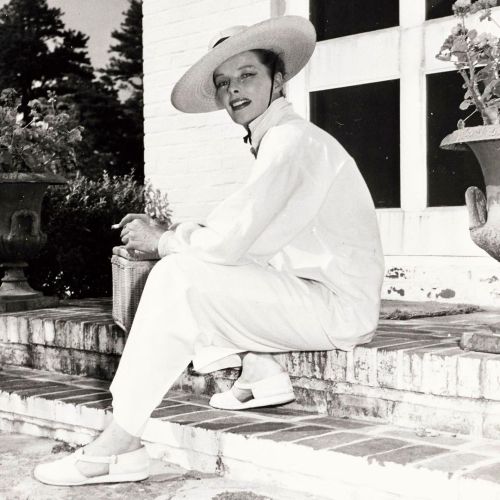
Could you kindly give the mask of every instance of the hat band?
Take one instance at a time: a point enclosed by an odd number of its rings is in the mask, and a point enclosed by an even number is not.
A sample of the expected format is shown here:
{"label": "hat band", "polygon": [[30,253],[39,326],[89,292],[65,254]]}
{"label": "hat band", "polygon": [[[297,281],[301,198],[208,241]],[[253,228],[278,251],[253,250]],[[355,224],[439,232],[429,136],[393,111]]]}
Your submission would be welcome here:
{"label": "hat band", "polygon": [[229,38],[229,36],[225,37],[224,37],[220,39],[214,44],[212,48],[214,48],[221,43]]}

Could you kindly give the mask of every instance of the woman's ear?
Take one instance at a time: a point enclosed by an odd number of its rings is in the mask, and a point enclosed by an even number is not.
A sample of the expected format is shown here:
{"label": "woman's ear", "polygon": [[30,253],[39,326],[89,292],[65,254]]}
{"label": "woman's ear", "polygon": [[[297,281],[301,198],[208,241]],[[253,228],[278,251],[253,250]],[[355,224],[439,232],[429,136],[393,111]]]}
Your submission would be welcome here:
{"label": "woman's ear", "polygon": [[284,80],[283,76],[281,72],[276,72],[274,76],[273,89],[275,91],[282,91],[284,86]]}

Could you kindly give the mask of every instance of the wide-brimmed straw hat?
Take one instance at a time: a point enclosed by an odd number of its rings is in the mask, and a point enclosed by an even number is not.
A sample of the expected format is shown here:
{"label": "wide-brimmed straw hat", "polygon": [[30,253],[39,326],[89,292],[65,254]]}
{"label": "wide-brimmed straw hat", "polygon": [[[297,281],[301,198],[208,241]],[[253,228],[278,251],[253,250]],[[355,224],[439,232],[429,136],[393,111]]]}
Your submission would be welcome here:
{"label": "wide-brimmed straw hat", "polygon": [[213,80],[213,72],[221,64],[229,58],[239,53],[255,49],[263,49],[272,51],[282,59],[285,69],[284,80],[288,81],[304,67],[310,58],[314,50],[316,39],[316,32],[310,21],[300,16],[283,16],[269,19],[251,26],[235,26],[218,33],[211,41],[209,45],[209,52],[199,60],[181,77],[172,90],[171,99],[173,105],[180,111],[191,113],[215,111],[222,108],[216,101],[216,90]]}

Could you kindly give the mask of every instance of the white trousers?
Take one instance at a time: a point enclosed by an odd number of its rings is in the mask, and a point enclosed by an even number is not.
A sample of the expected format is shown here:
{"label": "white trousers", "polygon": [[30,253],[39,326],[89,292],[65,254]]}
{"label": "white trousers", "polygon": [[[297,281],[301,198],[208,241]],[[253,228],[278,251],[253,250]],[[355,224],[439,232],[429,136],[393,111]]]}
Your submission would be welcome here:
{"label": "white trousers", "polygon": [[236,353],[248,351],[273,353],[302,350],[329,350],[335,347],[327,333],[334,323],[335,296],[322,284],[256,264],[237,266],[227,266],[205,262],[183,254],[171,254],[160,260],[150,273],[116,374],[111,386],[114,418],[121,427],[134,436],[141,436],[150,414],[192,359],[198,372],[217,369],[219,360],[235,358],[234,367],[240,363]]}

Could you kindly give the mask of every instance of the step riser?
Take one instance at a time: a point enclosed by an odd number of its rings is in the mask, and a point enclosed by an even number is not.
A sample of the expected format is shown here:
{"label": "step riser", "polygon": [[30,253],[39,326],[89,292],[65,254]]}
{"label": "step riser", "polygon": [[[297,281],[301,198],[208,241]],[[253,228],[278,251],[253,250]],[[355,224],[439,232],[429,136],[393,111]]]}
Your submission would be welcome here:
{"label": "step riser", "polygon": [[36,344],[17,344],[0,342],[0,358],[5,364],[51,371],[72,375],[81,375],[106,380],[112,380],[120,361],[120,355],[86,351]]}
{"label": "step riser", "polygon": [[[313,382],[324,383],[348,383],[361,386],[428,394],[438,396],[470,399],[500,401],[500,356],[491,355],[490,359],[461,358],[459,363],[448,354],[428,353],[412,354],[418,360],[410,360],[410,354],[401,353],[389,362],[387,352],[359,347],[354,352],[348,353],[340,351],[303,353],[291,353],[278,356],[278,360],[292,377],[301,377]],[[119,363],[120,353],[111,353],[32,343],[0,342],[0,359],[9,364],[51,370],[69,374],[86,375],[111,381]],[[384,368],[377,370],[377,364],[384,362]],[[389,381],[389,374],[400,374],[392,377]]]}
{"label": "step riser", "polygon": [[0,411],[0,431],[23,434],[54,439],[68,443],[80,445],[84,445],[90,442],[98,436],[99,431],[92,429],[74,426],[38,418],[27,415],[22,415],[14,414],[10,412]]}
{"label": "step riser", "polygon": [[266,441],[253,442],[241,436],[229,435],[216,436],[212,431],[194,432],[171,423],[170,432],[161,440],[154,428],[149,428],[149,438],[156,438],[156,450],[164,459],[185,467],[203,471],[219,473],[230,479],[271,484],[279,488],[286,488],[337,500],[357,500],[361,499],[380,500],[470,500],[471,497],[460,496],[457,489],[444,478],[439,481],[434,480],[432,487],[423,487],[417,492],[415,486],[423,478],[418,474],[414,475],[402,470],[401,466],[374,466],[359,458],[339,455],[332,457],[320,451],[300,448],[287,450],[286,456],[274,443]]}
{"label": "step riser", "polygon": [[[500,439],[500,402],[477,399],[443,396],[341,382],[330,381],[314,378],[291,376],[297,400],[291,406],[297,409],[340,417],[348,417],[395,424],[413,428],[422,427],[448,432],[489,438]],[[97,353],[37,345],[10,344],[2,343],[0,347],[4,357],[10,364],[74,375],[81,375],[110,380],[118,367],[119,355]],[[210,395],[215,392],[228,390],[233,384],[238,372],[234,370],[226,370],[219,373],[204,375],[197,375],[190,371],[186,371],[174,387],[200,395]],[[292,375],[300,372],[301,362],[289,367]],[[304,364],[314,367],[309,358]]]}
{"label": "step riser", "polygon": [[[381,324],[381,334],[368,346],[360,346],[348,353],[342,351],[289,353],[276,356],[291,376],[335,382],[344,382],[366,386],[394,389],[445,396],[452,396],[500,401],[500,356],[465,354],[457,346],[457,341],[439,338],[425,342],[425,347],[417,340],[386,338],[383,332],[387,325]],[[111,379],[118,359],[125,345],[126,335],[112,324],[68,321],[57,319],[41,319],[34,317],[0,316],[0,352],[9,363],[21,366],[31,363],[50,368],[51,363],[57,366],[57,355],[68,361],[61,362],[61,371],[68,373],[97,373],[98,367],[102,371],[100,378]],[[417,339],[422,334],[411,334],[410,337]],[[403,350],[394,348],[399,345]]]}
{"label": "step riser", "polygon": [[[469,500],[474,497],[483,500],[498,500],[498,487],[493,484],[457,476],[450,479],[447,473],[389,463],[379,464],[365,458],[313,449],[303,446],[288,446],[265,439],[251,439],[241,435],[225,433],[158,420],[151,420],[143,435],[152,458],[160,458],[187,468],[204,472],[221,474],[230,479],[272,484],[277,487],[285,488],[334,499],[353,500],[366,499],[377,500]],[[54,437],[70,443],[84,444],[92,439],[98,429],[102,428],[109,417],[104,410],[80,407],[61,402],[45,401],[35,397],[22,398],[14,394],[0,393],[0,430],[20,430],[36,435]]]}
{"label": "step riser", "polygon": [[[337,417],[347,417],[414,428],[429,428],[441,431],[487,438],[500,439],[500,402],[494,401],[487,402],[468,398],[446,397],[383,388],[371,387],[355,384],[327,382],[323,380],[291,377],[297,401],[289,405],[291,408],[326,414]],[[234,382],[236,371],[227,370],[219,373],[201,376],[186,372],[179,380],[175,387],[185,391],[200,395],[210,395],[216,392],[228,390]]]}

